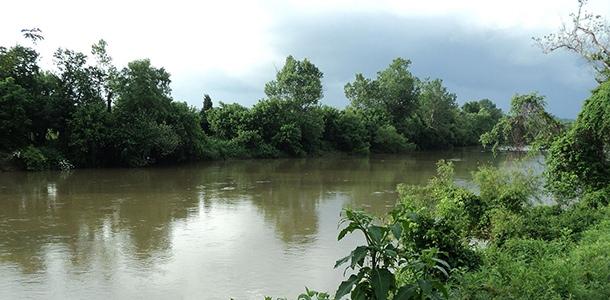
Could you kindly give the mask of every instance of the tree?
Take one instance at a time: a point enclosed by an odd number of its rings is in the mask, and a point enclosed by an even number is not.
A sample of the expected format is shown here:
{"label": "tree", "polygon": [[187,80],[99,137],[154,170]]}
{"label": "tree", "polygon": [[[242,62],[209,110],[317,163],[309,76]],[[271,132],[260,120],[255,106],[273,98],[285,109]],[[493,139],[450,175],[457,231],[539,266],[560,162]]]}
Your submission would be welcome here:
{"label": "tree", "polygon": [[249,111],[248,108],[236,103],[231,104],[227,104],[220,102],[220,106],[207,111],[206,116],[209,123],[211,132],[218,138],[230,140],[236,137],[240,129],[244,130]]}
{"label": "tree", "polygon": [[376,79],[367,79],[361,74],[357,74],[354,82],[345,84],[345,95],[350,101],[350,106],[362,110],[381,112],[388,116],[393,126],[400,129],[401,133],[406,133],[408,130],[408,120],[412,115],[417,105],[418,93],[417,85],[418,79],[408,71],[411,61],[396,57],[386,69],[378,72]]}
{"label": "tree", "polygon": [[115,132],[112,133],[115,150],[122,162],[131,166],[143,166],[154,163],[169,156],[179,147],[180,139],[169,122],[172,111],[172,99],[170,95],[170,75],[162,68],[156,68],[152,66],[149,60],[138,60],[129,63],[127,67],[122,70],[117,80],[117,91],[118,97],[113,113],[116,123]]}
{"label": "tree", "polygon": [[324,127],[323,140],[330,144],[336,149],[347,152],[363,154],[367,154],[369,150],[368,132],[362,120],[353,110],[349,109],[340,111],[335,108],[325,106],[323,109]]}
{"label": "tree", "polygon": [[548,184],[549,188],[558,195],[565,197],[578,197],[586,192],[593,191],[608,186],[610,182],[610,81],[602,84],[594,90],[590,98],[586,100],[582,110],[570,130],[552,143],[546,159]]}
{"label": "tree", "polygon": [[17,45],[9,49],[0,46],[0,78],[12,77],[15,81],[15,83],[26,89],[29,93],[33,94],[38,91],[37,78],[40,73],[40,69],[38,65],[38,60],[39,54],[34,49]]}
{"label": "tree", "polygon": [[475,145],[479,144],[481,135],[492,130],[495,124],[497,124],[503,114],[502,110],[496,107],[494,103],[488,99],[484,99],[477,101],[471,101],[464,103],[457,119],[457,127],[456,134],[458,144],[463,146],[470,145]]}
{"label": "tree", "polygon": [[556,137],[560,134],[563,129],[562,124],[553,116],[545,110],[546,103],[543,96],[534,93],[522,95],[515,95],[511,101],[511,109],[508,114],[501,118],[491,131],[481,136],[481,141],[484,146],[492,145],[494,151],[503,146],[518,149],[524,149],[524,147],[530,145],[536,148],[547,148]]}
{"label": "tree", "polygon": [[118,97],[116,105],[116,113],[120,116],[126,114],[137,114],[146,115],[154,120],[161,121],[168,115],[170,108],[170,103],[172,100],[170,94],[171,90],[169,85],[171,81],[169,73],[163,68],[157,68],[153,67],[148,59],[143,60],[137,60],[129,63],[127,67],[123,69],[119,75],[117,86]]}
{"label": "tree", "polygon": [[457,110],[456,95],[450,92],[443,86],[441,80],[437,79],[435,80],[427,80],[420,83],[419,105],[417,109],[417,113],[423,125],[423,132],[419,134],[422,138],[415,141],[419,146],[424,148],[445,147],[455,144],[456,118]]}
{"label": "tree", "polygon": [[203,104],[202,108],[200,112],[200,125],[203,130],[206,134],[210,132],[210,125],[208,119],[207,112],[213,108],[213,105],[211,97],[207,94],[205,94],[204,97]]}
{"label": "tree", "polygon": [[117,82],[118,72],[116,67],[112,63],[112,59],[107,52],[107,43],[102,39],[92,46],[91,53],[95,56],[96,60],[96,70],[98,71],[100,82],[106,103],[107,112],[111,112],[112,106],[113,101],[115,96],[113,90]]}
{"label": "tree", "polygon": [[67,123],[69,135],[68,139],[69,157],[78,167],[91,167],[98,166],[112,157],[106,153],[110,148],[111,121],[109,113],[106,108],[102,101],[78,106]]}
{"label": "tree", "polygon": [[171,110],[167,122],[179,138],[179,143],[176,149],[172,155],[172,158],[176,161],[196,160],[202,158],[204,151],[205,134],[200,126],[201,122],[199,113],[194,108],[189,106],[184,102],[172,102]]}
{"label": "tree", "polygon": [[207,110],[212,109],[213,105],[211,97],[207,94],[206,95],[205,93],[203,102],[203,106],[202,110],[205,111],[209,111]]}
{"label": "tree", "polygon": [[571,24],[563,24],[557,33],[550,34],[540,38],[533,38],[546,54],[559,49],[565,49],[577,53],[589,62],[597,72],[597,79],[600,83],[610,79],[610,25],[602,16],[588,12],[585,8],[587,0],[578,0],[578,8],[576,13],[571,13]]}
{"label": "tree", "polygon": [[400,58],[396,58],[392,62],[386,69],[378,73],[377,80],[382,95],[385,108],[392,115],[394,123],[399,127],[401,122],[411,114],[412,114],[417,104],[418,94],[417,84],[418,80],[408,69],[412,61]]}
{"label": "tree", "polygon": [[319,100],[323,97],[323,93],[321,80],[323,73],[312,63],[307,59],[300,61],[291,56],[288,56],[282,69],[277,72],[275,80],[268,82],[265,86],[265,93],[270,98],[276,98],[292,102],[299,108],[305,108],[317,105]]}
{"label": "tree", "polygon": [[40,40],[44,40],[44,36],[42,35],[42,31],[38,28],[33,28],[29,29],[22,29],[21,32],[25,38],[30,40],[35,44]]}
{"label": "tree", "polygon": [[28,97],[27,91],[15,83],[15,81],[11,76],[0,81],[0,151],[11,151],[27,145],[29,141],[29,137],[31,122],[27,113],[27,109],[30,105]]}

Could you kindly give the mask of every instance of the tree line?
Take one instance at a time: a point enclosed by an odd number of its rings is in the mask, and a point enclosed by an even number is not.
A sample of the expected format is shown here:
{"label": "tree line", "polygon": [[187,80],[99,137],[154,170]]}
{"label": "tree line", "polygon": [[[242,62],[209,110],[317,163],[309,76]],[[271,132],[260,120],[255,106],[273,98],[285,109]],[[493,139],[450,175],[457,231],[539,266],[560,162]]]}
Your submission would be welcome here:
{"label": "tree line", "polygon": [[[59,49],[53,54],[55,70],[43,70],[39,64],[39,54],[34,48],[21,45],[0,48],[0,149],[2,165],[17,164],[32,170],[81,167],[122,166],[142,166],[205,159],[232,158],[265,158],[314,155],[334,151],[358,154],[377,153],[398,153],[416,149],[435,149],[479,144],[480,135],[492,129],[504,113],[490,100],[470,101],[458,107],[455,94],[449,92],[440,79],[419,79],[409,71],[410,61],[400,58],[394,60],[373,79],[357,74],[352,82],[345,84],[345,94],[350,103],[344,110],[320,104],[323,95],[322,72],[308,59],[299,60],[288,55],[284,65],[264,88],[266,97],[251,107],[220,102],[215,107],[210,96],[205,94],[202,110],[171,98],[170,75],[164,68],[154,67],[148,59],[132,61],[122,68],[115,66],[107,50],[107,43],[101,40],[92,46],[90,55],[67,49]],[[43,38],[38,29],[25,31],[24,35],[35,42]]]}

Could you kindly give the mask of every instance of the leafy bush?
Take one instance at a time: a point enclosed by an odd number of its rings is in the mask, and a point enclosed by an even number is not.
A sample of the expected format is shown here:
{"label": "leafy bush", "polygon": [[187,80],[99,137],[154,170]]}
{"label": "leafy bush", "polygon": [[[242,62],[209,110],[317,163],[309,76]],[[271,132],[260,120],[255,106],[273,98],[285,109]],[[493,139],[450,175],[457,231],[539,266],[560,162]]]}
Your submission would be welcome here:
{"label": "leafy bush", "polygon": [[402,134],[398,133],[395,127],[391,125],[386,125],[379,127],[375,133],[374,138],[372,142],[372,147],[375,152],[386,153],[399,153],[415,149],[415,145],[409,142]]}
{"label": "leafy bush", "polygon": [[18,157],[23,163],[26,169],[26,170],[35,171],[45,170],[50,168],[49,161],[44,155],[41,150],[35,147],[30,145],[19,152]]}
{"label": "leafy bush", "polygon": [[281,126],[279,132],[273,137],[272,141],[274,146],[288,154],[297,156],[301,156],[305,153],[302,147],[301,142],[301,129],[294,124],[286,124]]}
{"label": "leafy bush", "polygon": [[547,185],[551,191],[562,197],[572,199],[577,198],[585,193],[602,188],[610,184],[610,157],[609,153],[610,145],[610,81],[601,84],[594,90],[590,98],[585,101],[583,108],[574,124],[572,129],[555,141],[550,148],[546,160],[547,168],[546,172],[547,180]]}
{"label": "leafy bush", "polygon": [[501,246],[492,246],[484,251],[483,262],[481,269],[475,272],[465,273],[458,277],[454,292],[455,298],[472,299],[489,299],[493,298],[506,299],[608,299],[610,295],[610,255],[608,248],[610,244],[610,226],[609,211],[606,207],[603,212],[605,220],[585,231],[582,238],[577,244],[568,240],[562,239],[550,241],[517,238],[508,240]]}
{"label": "leafy bush", "polygon": [[[359,230],[364,236],[367,243],[366,245],[356,247],[349,255],[337,261],[335,268],[345,264],[357,273],[349,276],[349,278],[341,283],[336,292],[335,299],[339,299],[350,293],[351,299],[410,299],[441,298],[447,296],[447,290],[443,282],[449,276],[450,266],[444,261],[438,258],[439,251],[435,249],[416,249],[407,247],[409,236],[404,234],[404,222],[395,222],[385,225],[377,225],[371,217],[361,212],[346,210],[343,220],[347,225],[339,234],[338,239],[341,240],[347,234]],[[401,280],[397,280],[396,274],[401,274]]]}

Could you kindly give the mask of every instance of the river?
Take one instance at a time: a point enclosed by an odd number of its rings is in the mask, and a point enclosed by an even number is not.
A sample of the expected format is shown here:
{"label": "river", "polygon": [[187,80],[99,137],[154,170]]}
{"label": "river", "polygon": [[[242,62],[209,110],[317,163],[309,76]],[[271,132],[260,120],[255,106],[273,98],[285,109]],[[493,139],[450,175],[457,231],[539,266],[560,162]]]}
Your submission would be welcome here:
{"label": "river", "polygon": [[356,235],[337,243],[338,224],[341,210],[346,207],[361,208],[380,215],[389,210],[396,200],[395,186],[399,183],[422,184],[435,174],[435,162],[440,159],[454,160],[457,181],[468,183],[471,173],[481,164],[502,164],[504,157],[495,158],[477,149],[460,149],[451,151],[421,152],[406,155],[359,157],[340,156],[300,159],[218,161],[176,166],[139,169],[98,169],[63,172],[20,172],[0,173],[0,299],[261,299],[265,295],[293,299],[307,287],[334,293],[342,277],[342,270],[332,269],[336,260],[348,254],[362,240]]}

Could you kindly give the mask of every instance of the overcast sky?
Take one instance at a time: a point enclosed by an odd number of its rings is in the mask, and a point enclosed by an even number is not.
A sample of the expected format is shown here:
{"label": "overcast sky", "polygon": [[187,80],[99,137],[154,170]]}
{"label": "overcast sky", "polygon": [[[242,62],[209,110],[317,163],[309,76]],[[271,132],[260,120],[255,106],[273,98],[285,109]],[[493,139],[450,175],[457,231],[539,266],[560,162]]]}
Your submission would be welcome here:
{"label": "overcast sky", "polygon": [[[574,54],[562,52],[545,55],[532,42],[531,37],[554,32],[576,7],[576,0],[456,1],[452,0],[420,1],[343,1],[321,0],[290,1],[268,0],[234,1],[135,1],[117,0],[88,2],[63,0],[47,1],[18,0],[2,4],[4,14],[0,20],[0,45],[9,46],[22,41],[20,28],[41,27],[46,39],[38,44],[45,65],[51,66],[53,50],[62,47],[89,53],[90,45],[101,38],[106,40],[116,64],[122,66],[134,59],[149,58],[156,67],[165,67],[172,75],[173,98],[200,107],[203,93],[209,93],[214,101],[237,102],[249,106],[264,97],[263,84],[272,79],[287,55],[309,59],[324,72],[325,96],[322,103],[342,107],[347,104],[342,87],[359,72],[371,77],[397,57],[411,59],[413,73],[420,78],[442,78],[448,89],[458,95],[458,103],[489,97],[505,110],[513,94],[534,91],[546,96],[550,111],[561,117],[574,118],[595,84],[592,70]],[[590,10],[610,16],[610,0],[590,0]]]}

